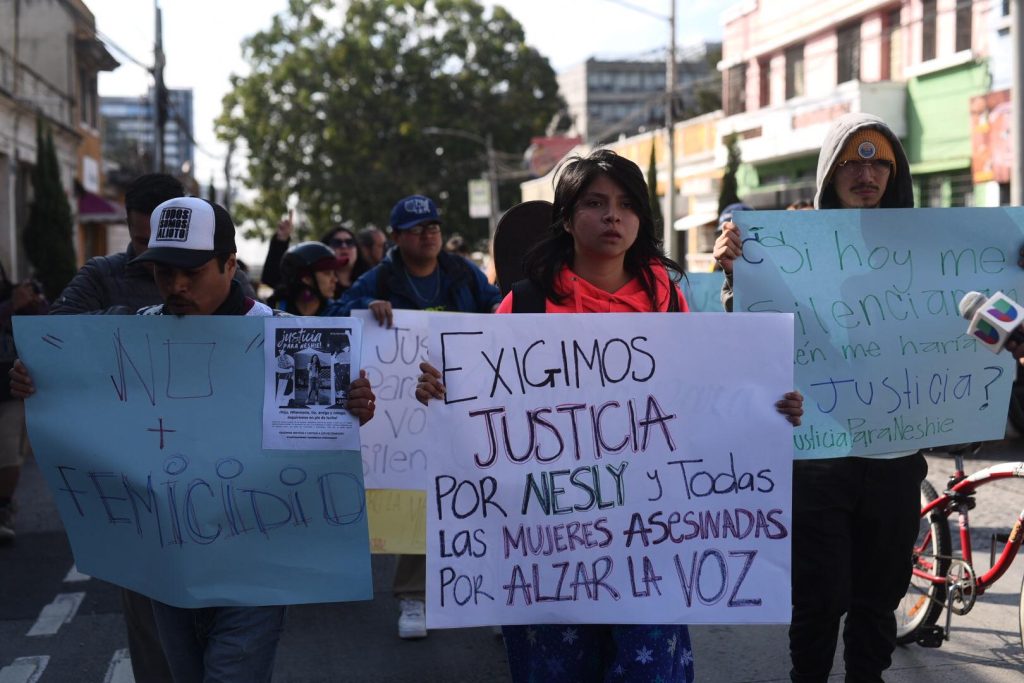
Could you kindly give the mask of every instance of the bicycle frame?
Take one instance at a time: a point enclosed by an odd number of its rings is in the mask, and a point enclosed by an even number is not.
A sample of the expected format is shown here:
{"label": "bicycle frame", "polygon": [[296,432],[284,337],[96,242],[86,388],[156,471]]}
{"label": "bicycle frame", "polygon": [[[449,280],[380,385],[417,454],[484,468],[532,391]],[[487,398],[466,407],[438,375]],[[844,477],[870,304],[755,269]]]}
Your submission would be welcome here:
{"label": "bicycle frame", "polygon": [[[1024,462],[1007,462],[987,467],[966,477],[963,468],[963,457],[956,455],[956,471],[953,476],[954,486],[922,508],[921,517],[926,517],[935,511],[948,519],[955,511],[958,515],[962,559],[974,570],[969,521],[970,497],[982,486],[997,480],[1013,478],[1024,478]],[[1024,509],[1018,516],[1010,533],[1009,538],[998,559],[988,571],[983,574],[974,576],[977,595],[981,595],[1005,573],[1013,562],[1024,538]],[[912,574],[934,584],[947,583],[947,577],[928,573],[915,567]]]}

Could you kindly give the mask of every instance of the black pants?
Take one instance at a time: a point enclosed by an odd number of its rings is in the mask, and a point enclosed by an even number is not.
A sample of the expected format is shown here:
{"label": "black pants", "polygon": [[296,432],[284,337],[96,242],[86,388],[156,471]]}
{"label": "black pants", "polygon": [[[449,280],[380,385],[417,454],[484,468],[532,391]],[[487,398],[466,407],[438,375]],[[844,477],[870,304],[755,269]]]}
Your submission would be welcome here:
{"label": "black pants", "polygon": [[793,682],[823,682],[829,677],[836,647],[840,620],[845,612],[844,653],[847,683],[882,681],[881,673],[890,666],[896,631],[894,611],[907,589],[911,572],[912,549],[919,530],[920,484],[927,472],[927,463],[919,452],[910,456],[888,459],[850,457],[846,458],[795,461],[793,485],[792,573],[793,616],[789,633]]}
{"label": "black pants", "polygon": [[172,683],[172,678],[168,663],[160,644],[154,617],[151,599],[122,587],[122,604],[127,627],[130,658],[135,681],[139,683]]}

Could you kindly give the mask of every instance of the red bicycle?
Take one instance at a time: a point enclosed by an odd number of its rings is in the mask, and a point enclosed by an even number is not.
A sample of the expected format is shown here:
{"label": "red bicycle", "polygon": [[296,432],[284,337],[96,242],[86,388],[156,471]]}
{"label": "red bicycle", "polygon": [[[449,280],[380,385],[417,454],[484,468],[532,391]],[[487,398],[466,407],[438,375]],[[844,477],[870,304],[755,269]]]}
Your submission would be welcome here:
{"label": "red bicycle", "polygon": [[[921,529],[914,549],[913,572],[907,592],[896,611],[897,625],[897,642],[902,643],[916,643],[928,647],[938,647],[949,637],[952,614],[965,615],[974,607],[977,598],[1001,578],[1012,564],[1024,538],[1024,510],[1019,514],[1009,534],[994,535],[988,572],[980,572],[974,563],[968,512],[975,507],[975,492],[981,487],[996,481],[1012,478],[1024,478],[1024,462],[1007,462],[990,466],[970,475],[965,474],[962,453],[952,453],[955,460],[955,470],[941,496],[926,480],[921,485]],[[958,517],[960,553],[955,555],[952,549],[949,519],[954,514]],[[1022,584],[1018,616],[1022,646],[1024,648],[1024,584]],[[1006,542],[997,560],[996,555],[996,542]],[[937,623],[944,608],[947,612],[944,626]]]}

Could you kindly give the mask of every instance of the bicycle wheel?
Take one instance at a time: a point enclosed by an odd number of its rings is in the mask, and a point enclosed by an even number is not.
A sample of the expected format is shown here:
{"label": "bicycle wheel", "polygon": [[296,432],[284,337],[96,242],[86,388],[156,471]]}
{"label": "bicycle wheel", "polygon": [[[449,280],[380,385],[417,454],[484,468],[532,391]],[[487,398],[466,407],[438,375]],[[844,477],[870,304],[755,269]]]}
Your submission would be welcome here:
{"label": "bicycle wheel", "polygon": [[1008,415],[1009,421],[1020,436],[1024,436],[1024,367],[1018,365],[1015,381],[1012,385]]}
{"label": "bicycle wheel", "polygon": [[[946,583],[937,584],[912,575],[906,593],[895,613],[897,624],[897,642],[902,644],[916,642],[918,632],[922,627],[934,625],[941,613],[946,597]],[[919,535],[914,547],[913,562],[914,568],[933,575],[944,577],[948,571],[952,552],[950,533],[946,517],[937,511],[926,517],[922,517]],[[929,502],[936,499],[939,495],[926,479],[921,485],[922,508]]]}
{"label": "bicycle wheel", "polygon": [[1019,604],[1019,620],[1021,643],[1023,649],[1024,647],[1024,580],[1022,583]]}

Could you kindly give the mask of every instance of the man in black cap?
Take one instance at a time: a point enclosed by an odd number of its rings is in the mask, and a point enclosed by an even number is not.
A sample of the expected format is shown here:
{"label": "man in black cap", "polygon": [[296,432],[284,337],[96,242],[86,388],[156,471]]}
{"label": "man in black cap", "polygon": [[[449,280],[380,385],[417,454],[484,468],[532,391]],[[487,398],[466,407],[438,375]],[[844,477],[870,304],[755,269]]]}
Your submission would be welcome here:
{"label": "man in black cap", "polygon": [[[163,202],[152,211],[148,249],[130,263],[152,263],[155,281],[163,303],[138,310],[139,315],[226,315],[269,316],[275,314],[269,307],[245,295],[240,284],[233,279],[237,269],[234,223],[225,208],[198,198],[182,197]],[[178,608],[152,599],[152,610],[163,651],[174,681],[216,680],[242,683],[270,681],[278,641],[283,629],[286,606],[223,606],[198,609]],[[365,375],[351,383],[346,408],[364,424],[374,415],[374,396]],[[35,390],[27,368],[18,360],[10,373],[12,395],[27,399]]]}
{"label": "man in black cap", "polygon": [[[183,197],[185,193],[183,185],[174,177],[162,172],[141,175],[131,183],[125,192],[125,208],[130,241],[124,252],[90,258],[65,288],[50,309],[50,314],[74,314],[104,311],[113,307],[124,307],[133,312],[141,307],[159,303],[161,299],[148,263],[130,263],[148,248],[150,233],[150,217],[155,207],[168,200]],[[255,294],[243,273],[237,271],[235,277],[248,297]]]}
{"label": "man in black cap", "polygon": [[[150,233],[150,217],[156,207],[167,200],[183,197],[186,190],[177,178],[163,173],[150,173],[139,176],[131,182],[125,193],[126,219],[130,240],[124,252],[90,258],[61,293],[50,309],[51,314],[81,314],[107,311],[133,313],[142,307],[157,304],[162,300],[149,264],[130,262],[148,248]],[[159,642],[152,614],[150,598],[122,587],[122,608],[126,623],[131,664],[135,680],[156,683],[171,683],[173,679]]]}

